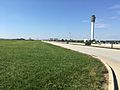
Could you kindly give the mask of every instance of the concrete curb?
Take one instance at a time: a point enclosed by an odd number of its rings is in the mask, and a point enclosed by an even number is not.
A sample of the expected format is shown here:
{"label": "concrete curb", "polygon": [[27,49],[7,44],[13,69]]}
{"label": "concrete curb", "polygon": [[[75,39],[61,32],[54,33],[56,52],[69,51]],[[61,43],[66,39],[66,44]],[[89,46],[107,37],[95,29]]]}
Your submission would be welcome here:
{"label": "concrete curb", "polygon": [[[103,58],[97,57],[106,67],[108,71],[109,76],[108,85],[108,90],[114,90],[115,86],[114,88],[114,80],[112,71],[109,65],[106,63],[105,62]],[[92,57],[97,58],[95,56]]]}

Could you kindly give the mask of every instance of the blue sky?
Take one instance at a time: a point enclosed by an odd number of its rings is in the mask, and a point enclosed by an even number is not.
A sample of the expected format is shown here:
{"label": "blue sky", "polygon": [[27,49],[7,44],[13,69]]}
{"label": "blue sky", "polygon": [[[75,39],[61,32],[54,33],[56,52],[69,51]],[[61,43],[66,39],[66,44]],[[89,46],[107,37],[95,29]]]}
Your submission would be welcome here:
{"label": "blue sky", "polygon": [[[105,39],[120,39],[120,0],[0,0],[0,38],[21,38],[19,37],[27,38],[31,37],[35,39],[39,39],[52,38],[50,37],[57,38],[63,38],[84,39],[89,39],[90,37],[90,18],[92,14],[95,14],[97,18],[96,20],[95,31],[95,38],[100,40]],[[70,31],[71,35],[70,37],[69,33]]]}

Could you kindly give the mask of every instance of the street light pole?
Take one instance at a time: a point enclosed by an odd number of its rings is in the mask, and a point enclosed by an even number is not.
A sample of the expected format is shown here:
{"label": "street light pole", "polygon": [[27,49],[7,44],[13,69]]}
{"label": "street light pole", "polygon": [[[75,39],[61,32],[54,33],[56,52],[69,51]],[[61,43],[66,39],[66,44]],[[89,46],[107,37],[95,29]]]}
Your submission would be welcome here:
{"label": "street light pole", "polygon": [[69,32],[69,38],[71,41],[71,32]]}

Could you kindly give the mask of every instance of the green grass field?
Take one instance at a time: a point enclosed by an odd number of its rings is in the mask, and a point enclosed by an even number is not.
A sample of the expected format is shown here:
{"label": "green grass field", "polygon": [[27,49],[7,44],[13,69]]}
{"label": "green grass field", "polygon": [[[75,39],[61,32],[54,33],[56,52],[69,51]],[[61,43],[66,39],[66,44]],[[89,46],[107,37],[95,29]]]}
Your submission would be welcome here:
{"label": "green grass field", "polygon": [[90,56],[82,54],[69,50],[52,45],[48,44],[38,41],[30,41],[0,40],[0,90],[101,90],[103,86],[105,78],[104,77],[104,73],[102,73],[106,70],[104,66],[101,62],[96,59],[95,59]]}

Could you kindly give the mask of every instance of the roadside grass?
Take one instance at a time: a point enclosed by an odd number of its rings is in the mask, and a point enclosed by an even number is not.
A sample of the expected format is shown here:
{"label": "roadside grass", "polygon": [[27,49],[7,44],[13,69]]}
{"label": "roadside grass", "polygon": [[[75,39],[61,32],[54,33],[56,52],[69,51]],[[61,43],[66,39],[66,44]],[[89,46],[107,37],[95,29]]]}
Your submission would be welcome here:
{"label": "roadside grass", "polygon": [[103,88],[104,83],[106,83],[105,80],[104,73],[103,73],[106,69],[104,65],[98,60],[93,58],[90,56],[78,53],[73,51],[49,44],[44,43],[40,41],[27,41],[7,40],[0,40],[0,90],[102,90]]}

